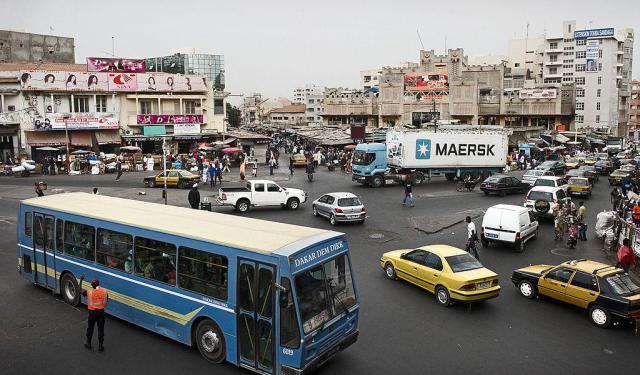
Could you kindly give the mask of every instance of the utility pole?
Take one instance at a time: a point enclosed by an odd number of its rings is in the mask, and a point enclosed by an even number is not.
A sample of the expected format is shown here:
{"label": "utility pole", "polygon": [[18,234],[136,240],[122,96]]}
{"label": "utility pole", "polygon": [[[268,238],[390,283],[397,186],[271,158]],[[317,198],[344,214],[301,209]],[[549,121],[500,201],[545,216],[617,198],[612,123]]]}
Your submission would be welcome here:
{"label": "utility pole", "polygon": [[69,146],[70,146],[68,130],[68,122],[69,116],[64,115],[63,118],[64,123],[65,127],[65,134],[66,148],[66,152],[65,169],[67,174],[71,173],[70,172],[70,153]]}
{"label": "utility pole", "polygon": [[167,205],[167,182],[166,161],[166,138],[164,135],[162,138],[162,149],[163,153],[162,157],[163,169],[163,179],[164,183],[163,188],[163,192],[164,204]]}

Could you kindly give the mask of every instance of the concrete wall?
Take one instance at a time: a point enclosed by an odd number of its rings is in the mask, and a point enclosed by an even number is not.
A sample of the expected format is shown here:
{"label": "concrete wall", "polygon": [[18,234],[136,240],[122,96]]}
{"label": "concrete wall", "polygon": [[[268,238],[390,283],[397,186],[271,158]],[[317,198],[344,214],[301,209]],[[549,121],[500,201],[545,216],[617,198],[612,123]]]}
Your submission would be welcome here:
{"label": "concrete wall", "polygon": [[35,34],[0,30],[0,62],[4,63],[39,62],[62,63],[75,63],[75,46],[73,38],[48,35]]}

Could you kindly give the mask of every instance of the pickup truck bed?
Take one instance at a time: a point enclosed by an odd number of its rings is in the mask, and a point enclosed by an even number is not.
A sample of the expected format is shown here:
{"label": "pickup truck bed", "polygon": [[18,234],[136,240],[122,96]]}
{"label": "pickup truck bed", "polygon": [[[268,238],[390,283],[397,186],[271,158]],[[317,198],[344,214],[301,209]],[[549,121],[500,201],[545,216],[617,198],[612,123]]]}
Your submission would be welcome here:
{"label": "pickup truck bed", "polygon": [[250,190],[246,187],[226,187],[224,188],[223,188],[218,189],[222,192],[250,192]]}

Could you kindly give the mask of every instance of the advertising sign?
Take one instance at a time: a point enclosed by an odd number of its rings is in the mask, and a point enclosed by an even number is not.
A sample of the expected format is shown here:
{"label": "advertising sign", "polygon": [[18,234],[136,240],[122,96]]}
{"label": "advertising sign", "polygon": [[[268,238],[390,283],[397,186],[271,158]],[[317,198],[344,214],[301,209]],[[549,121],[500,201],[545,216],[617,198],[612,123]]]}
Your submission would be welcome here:
{"label": "advertising sign", "polygon": [[200,134],[200,124],[188,123],[178,123],[173,125],[173,133],[177,135],[186,134]]}
{"label": "advertising sign", "polygon": [[50,130],[65,130],[65,122],[67,130],[84,130],[107,129],[119,129],[119,122],[117,118],[87,117],[75,117],[65,118],[60,114],[51,114],[53,115],[48,115],[44,118],[34,119],[34,129],[43,131]]}
{"label": "advertising sign", "polygon": [[21,71],[20,82],[23,90],[35,90],[58,91],[62,91],[66,90],[66,84],[67,72],[45,71]]}
{"label": "advertising sign", "polygon": [[106,73],[82,73],[70,72],[66,74],[65,85],[66,90],[71,91],[109,91],[107,80],[109,79]]}
{"label": "advertising sign", "polygon": [[598,38],[614,36],[614,28],[606,28],[602,29],[579,30],[574,32],[574,37],[576,40],[581,39],[594,38]]}
{"label": "advertising sign", "polygon": [[143,73],[146,69],[145,60],[141,59],[132,59],[110,58],[87,57],[87,72],[108,72],[131,73]]}
{"label": "advertising sign", "polygon": [[547,89],[521,89],[519,92],[519,99],[555,99],[557,96],[557,90],[553,88]]}
{"label": "advertising sign", "polygon": [[598,72],[599,54],[599,40],[587,40],[586,51],[586,72]]}
{"label": "advertising sign", "polygon": [[137,81],[135,73],[108,73],[108,83],[109,91],[137,91]]}
{"label": "advertising sign", "polygon": [[181,124],[198,123],[198,124],[203,122],[203,115],[137,115],[137,124]]}
{"label": "advertising sign", "polygon": [[203,76],[188,76],[172,74],[158,73],[144,73],[142,74],[137,74],[137,83],[138,91],[153,92],[168,92],[173,91],[178,92],[201,91],[206,91],[206,78]]}
{"label": "advertising sign", "polygon": [[424,72],[421,73],[418,72],[414,73],[407,73],[404,78],[405,91],[418,92],[418,100],[424,100],[441,99],[447,97],[449,94],[449,90],[448,75],[443,73],[433,72],[428,73]]}

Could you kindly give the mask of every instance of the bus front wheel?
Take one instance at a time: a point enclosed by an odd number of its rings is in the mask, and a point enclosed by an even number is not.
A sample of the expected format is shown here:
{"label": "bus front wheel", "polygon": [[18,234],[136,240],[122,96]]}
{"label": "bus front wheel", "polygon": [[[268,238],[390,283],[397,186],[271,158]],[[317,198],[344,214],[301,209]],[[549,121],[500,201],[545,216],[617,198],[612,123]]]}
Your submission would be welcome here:
{"label": "bus front wheel", "polygon": [[74,276],[70,273],[65,273],[60,281],[61,291],[62,296],[65,302],[73,306],[79,305],[80,301],[80,288]]}
{"label": "bus front wheel", "polygon": [[213,321],[207,319],[200,322],[197,327],[196,332],[196,342],[201,355],[208,361],[214,363],[222,363],[226,357],[226,349],[224,337],[221,331]]}

